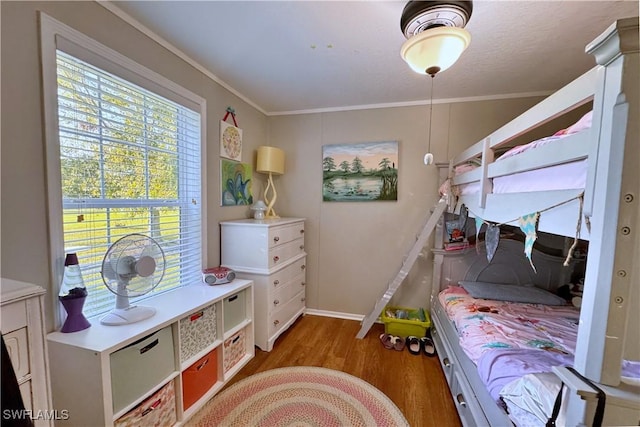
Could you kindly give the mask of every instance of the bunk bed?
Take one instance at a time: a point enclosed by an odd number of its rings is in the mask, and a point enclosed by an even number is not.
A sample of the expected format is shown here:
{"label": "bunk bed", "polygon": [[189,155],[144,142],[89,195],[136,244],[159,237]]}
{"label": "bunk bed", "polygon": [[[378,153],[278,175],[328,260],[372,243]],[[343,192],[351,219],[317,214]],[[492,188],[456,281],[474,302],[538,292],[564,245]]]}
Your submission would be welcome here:
{"label": "bunk bed", "polygon": [[[558,386],[565,385],[560,418],[565,425],[590,425],[599,414],[597,402],[606,396],[604,423],[610,425],[640,424],[640,389],[626,363],[640,361],[640,342],[637,338],[637,326],[640,322],[640,269],[636,261],[640,256],[638,205],[639,174],[637,163],[640,141],[638,96],[639,86],[638,21],[636,17],[618,20],[585,49],[596,58],[597,66],[455,157],[448,167],[448,180],[441,190],[450,203],[450,210],[472,218],[478,231],[510,224],[523,229],[525,242],[501,240],[492,259],[478,241],[475,248],[447,252],[443,247],[446,226],[441,222],[437,230],[434,257],[433,290],[431,300],[434,342],[453,397],[464,425],[493,425],[526,424],[515,405],[507,405],[504,388],[496,391],[482,368],[484,353],[475,352],[462,340],[468,325],[454,315],[447,301],[462,302],[468,307],[483,306],[483,317],[502,303],[483,296],[479,301],[471,300],[461,282],[530,285],[553,292],[567,284],[575,243],[588,240],[588,246],[581,307],[576,309],[572,340],[559,337],[562,358],[552,357],[543,371],[530,375],[525,371],[517,374],[528,380],[542,381],[551,378]],[[538,231],[567,237],[563,256],[553,256],[531,249]],[[533,139],[524,146],[513,147],[514,141],[521,141],[540,127],[577,113],[580,120],[570,122],[546,138]],[[557,392],[547,391],[547,396],[526,397],[532,399],[555,401]],[[553,174],[569,169],[572,179],[567,179]],[[518,344],[503,344],[520,357]],[[543,187],[544,176],[553,176],[550,187]],[[563,311],[564,320],[572,317]]]}

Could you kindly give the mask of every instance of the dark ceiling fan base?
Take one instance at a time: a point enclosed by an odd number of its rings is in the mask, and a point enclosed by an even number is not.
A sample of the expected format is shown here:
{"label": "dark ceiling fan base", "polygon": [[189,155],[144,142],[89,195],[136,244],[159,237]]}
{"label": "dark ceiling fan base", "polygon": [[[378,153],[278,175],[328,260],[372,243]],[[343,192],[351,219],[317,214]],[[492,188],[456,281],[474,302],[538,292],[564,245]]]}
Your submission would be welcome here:
{"label": "dark ceiling fan base", "polygon": [[[408,38],[428,28],[443,26],[454,26],[463,28],[466,24],[471,16],[473,8],[473,1],[467,1],[440,0],[428,1],[418,1],[412,0],[407,3],[404,8],[401,17],[400,23],[403,34]],[[447,13],[437,13],[446,9]]]}

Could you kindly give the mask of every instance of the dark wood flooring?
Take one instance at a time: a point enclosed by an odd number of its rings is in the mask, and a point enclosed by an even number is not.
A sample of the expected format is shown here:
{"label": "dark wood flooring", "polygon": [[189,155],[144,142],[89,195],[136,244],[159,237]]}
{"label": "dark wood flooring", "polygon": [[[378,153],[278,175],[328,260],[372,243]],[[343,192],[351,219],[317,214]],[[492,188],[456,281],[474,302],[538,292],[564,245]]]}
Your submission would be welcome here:
{"label": "dark wood flooring", "polygon": [[364,339],[357,339],[356,335],[361,327],[360,322],[319,316],[307,315],[298,319],[291,328],[278,338],[271,352],[263,352],[256,347],[256,355],[230,382],[227,386],[255,373],[275,368],[293,366],[318,366],[342,371],[358,377],[368,382],[386,394],[401,410],[412,427],[436,426],[441,427],[457,427],[461,425],[445,379],[437,357],[418,356],[410,354],[406,349],[402,351],[388,350],[383,347],[378,336],[384,332],[384,325],[375,323]]}

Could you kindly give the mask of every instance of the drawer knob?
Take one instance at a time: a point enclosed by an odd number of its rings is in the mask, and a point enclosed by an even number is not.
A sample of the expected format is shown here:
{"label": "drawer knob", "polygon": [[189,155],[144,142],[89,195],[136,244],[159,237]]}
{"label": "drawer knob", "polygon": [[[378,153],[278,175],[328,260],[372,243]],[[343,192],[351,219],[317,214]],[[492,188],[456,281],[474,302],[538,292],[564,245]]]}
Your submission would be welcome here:
{"label": "drawer knob", "polygon": [[304,250],[304,245],[300,245],[299,249],[300,247],[300,250]]}
{"label": "drawer knob", "polygon": [[273,238],[274,242],[278,242],[280,240],[279,236],[276,236]]}
{"label": "drawer knob", "polygon": [[280,258],[279,256],[274,256],[273,259],[274,262],[278,262]]}
{"label": "drawer knob", "polygon": [[305,270],[306,266],[303,264],[302,266],[301,264],[301,268],[300,266],[301,270]]}
{"label": "drawer knob", "polygon": [[279,320],[274,320],[273,325],[276,326],[280,323]]}
{"label": "drawer knob", "polygon": [[305,282],[301,282],[301,286],[305,286],[307,284]]}
{"label": "drawer knob", "polygon": [[443,361],[444,366],[448,368],[451,367],[451,364],[448,358],[444,358]]}
{"label": "drawer knob", "polygon": [[307,299],[304,297],[303,297],[299,300],[302,302],[303,302]]}
{"label": "drawer knob", "polygon": [[279,280],[274,280],[273,285],[274,283],[274,286],[280,285],[278,284],[280,283]]}
{"label": "drawer knob", "polygon": [[273,304],[276,305],[280,304],[279,303],[279,300],[274,300]]}
{"label": "drawer knob", "polygon": [[304,234],[304,229],[301,229],[300,232],[300,234]]}
{"label": "drawer knob", "polygon": [[466,408],[467,404],[463,395],[461,393],[456,396],[457,403],[461,406]]}

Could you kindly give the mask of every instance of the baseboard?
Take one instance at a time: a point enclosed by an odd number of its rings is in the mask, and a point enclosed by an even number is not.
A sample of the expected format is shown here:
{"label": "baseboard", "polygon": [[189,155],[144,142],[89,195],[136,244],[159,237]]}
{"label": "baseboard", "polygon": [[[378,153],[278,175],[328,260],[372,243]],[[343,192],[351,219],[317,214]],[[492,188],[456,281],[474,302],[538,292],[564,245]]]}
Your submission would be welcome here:
{"label": "baseboard", "polygon": [[306,315],[311,315],[327,317],[337,318],[349,320],[362,321],[365,316],[363,315],[347,313],[331,311],[324,310],[320,310],[307,308],[305,312]]}

